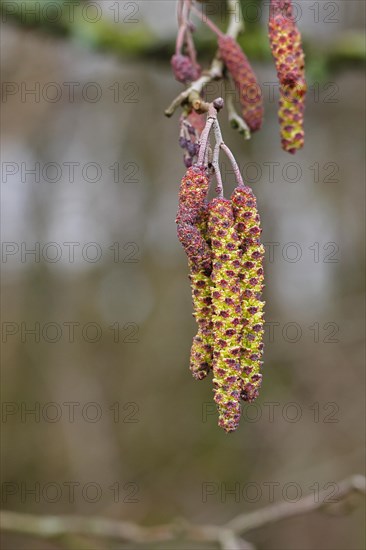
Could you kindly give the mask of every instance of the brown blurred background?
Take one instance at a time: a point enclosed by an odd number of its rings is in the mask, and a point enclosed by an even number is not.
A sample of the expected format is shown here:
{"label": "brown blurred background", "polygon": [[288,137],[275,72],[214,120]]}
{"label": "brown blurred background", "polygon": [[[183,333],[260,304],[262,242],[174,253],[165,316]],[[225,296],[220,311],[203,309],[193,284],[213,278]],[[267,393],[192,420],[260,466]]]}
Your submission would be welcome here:
{"label": "brown blurred background", "polygon": [[[222,523],[244,510],[249,512],[275,501],[292,501],[327,488],[330,499],[336,499],[339,479],[364,471],[364,256],[364,76],[353,56],[364,21],[364,5],[360,1],[301,2],[300,26],[309,49],[309,91],[306,118],[306,147],[293,158],[280,150],[275,100],[269,92],[276,78],[265,41],[266,6],[262,4],[259,20],[248,21],[248,32],[260,45],[253,63],[265,90],[266,110],[264,129],[248,143],[232,130],[221,113],[224,138],[236,155],[246,181],[255,189],[262,218],[266,248],[266,341],[263,390],[257,403],[244,408],[240,430],[228,436],[217,427],[210,381],[194,382],[188,368],[191,339],[195,331],[185,257],[174,232],[178,185],[184,169],[178,142],[178,115],[166,120],[162,112],[181,88],[171,75],[168,61],[176,30],[174,1],[109,2],[102,0],[67,25],[54,24],[49,11],[40,22],[2,14],[2,356],[2,508],[25,513],[97,515],[155,525],[181,516],[198,523]],[[314,513],[250,533],[247,538],[264,550],[361,550],[364,546],[364,511],[358,499],[342,515]],[[6,533],[2,537],[4,550],[58,548],[55,544]],[[96,541],[80,547],[101,549],[122,547]],[[203,63],[207,65],[212,44],[203,40]],[[221,94],[217,84],[210,91],[210,98]],[[227,193],[233,186],[232,174],[227,174]],[[223,158],[224,173],[230,167]]]}

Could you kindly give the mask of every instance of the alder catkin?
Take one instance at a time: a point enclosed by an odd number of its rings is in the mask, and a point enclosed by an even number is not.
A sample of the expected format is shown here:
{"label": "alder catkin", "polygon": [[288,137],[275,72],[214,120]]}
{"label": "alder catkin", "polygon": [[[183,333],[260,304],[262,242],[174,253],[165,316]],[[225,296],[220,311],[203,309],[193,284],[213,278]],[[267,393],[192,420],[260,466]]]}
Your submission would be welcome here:
{"label": "alder catkin", "polygon": [[239,237],[243,254],[241,261],[242,269],[240,274],[242,294],[243,328],[241,358],[241,396],[244,401],[250,402],[257,398],[262,378],[260,371],[262,363],[261,359],[263,351],[263,338],[264,330],[263,311],[265,303],[261,299],[264,283],[263,261],[264,253],[264,248],[260,241],[260,218],[257,210],[256,199],[250,187],[237,187],[231,196],[235,220],[235,228]]}
{"label": "alder catkin", "polygon": [[281,144],[283,149],[289,153],[294,154],[304,146],[305,137],[304,126],[304,113],[305,109],[304,96],[300,96],[297,88],[294,88],[281,86],[280,93],[278,117],[279,118],[281,137]]}
{"label": "alder catkin", "polygon": [[179,207],[176,219],[178,237],[188,257],[194,316],[198,326],[198,332],[194,338],[191,350],[190,367],[193,376],[197,379],[202,379],[209,373],[212,363],[212,331],[211,308],[211,282],[210,278],[212,267],[211,251],[205,239],[205,234],[207,222],[207,207],[205,202],[209,186],[209,181],[205,170],[196,166],[192,166],[187,171],[181,182],[179,197]]}
{"label": "alder catkin", "polygon": [[191,166],[187,171],[181,182],[179,196],[179,206],[176,220],[178,237],[188,257],[195,269],[201,269],[210,272],[211,268],[211,252],[208,245],[202,235],[198,226],[202,209],[208,192],[209,184],[209,180],[205,172],[205,170],[196,166]]}
{"label": "alder catkin", "polygon": [[230,201],[226,199],[216,198],[209,205],[208,236],[211,242],[212,256],[212,297],[213,343],[214,347],[213,358],[213,373],[214,399],[217,405],[219,414],[219,424],[227,433],[235,430],[238,426],[240,418],[241,371],[240,360],[242,329],[241,290],[240,280],[241,262],[240,242],[234,227],[234,216]]}
{"label": "alder catkin", "polygon": [[279,117],[282,149],[293,154],[304,146],[304,121],[305,99],[307,87],[305,77],[305,58],[302,46],[301,36],[293,16],[291,0],[271,0],[270,6],[269,31],[269,39],[272,53],[276,66],[277,73],[280,84]]}
{"label": "alder catkin", "polygon": [[220,56],[227,68],[233,80],[239,95],[243,118],[252,132],[256,131],[261,128],[264,110],[263,108],[262,93],[254,72],[246,56],[237,42],[232,37],[225,35],[219,35],[218,42]]}
{"label": "alder catkin", "polygon": [[[212,283],[210,275],[207,271],[195,269],[190,262],[190,276],[193,306],[194,311],[193,315],[198,325],[198,330],[197,334],[193,339],[190,361],[190,369],[194,378],[200,380],[206,377],[212,368],[213,340],[212,327],[213,329],[212,316],[212,300],[211,295]],[[208,206],[204,204],[201,211],[197,226],[203,238],[206,239],[207,234]]]}

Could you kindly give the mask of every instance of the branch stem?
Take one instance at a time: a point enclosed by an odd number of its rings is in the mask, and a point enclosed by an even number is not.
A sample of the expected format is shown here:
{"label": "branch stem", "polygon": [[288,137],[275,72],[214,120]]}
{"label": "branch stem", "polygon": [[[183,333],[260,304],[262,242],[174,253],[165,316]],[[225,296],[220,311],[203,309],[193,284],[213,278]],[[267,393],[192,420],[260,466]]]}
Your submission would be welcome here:
{"label": "branch stem", "polygon": [[[320,491],[315,500],[314,493],[301,498],[298,502],[285,502],[277,503],[248,514],[241,514],[227,523],[225,527],[239,534],[273,523],[286,519],[326,508],[331,505],[327,500],[329,496],[329,488],[328,490]],[[361,475],[355,475],[337,484],[337,501],[339,502],[345,499],[349,495],[353,493],[366,494],[366,478]]]}
{"label": "branch stem", "polygon": [[[246,541],[241,538],[244,533],[286,519],[326,508],[331,505],[327,501],[329,490],[319,492],[317,500],[313,494],[305,496],[297,502],[280,502],[251,513],[241,514],[222,526],[208,525],[196,525],[183,521],[151,527],[142,527],[134,523],[124,521],[105,519],[98,517],[64,516],[37,516],[7,511],[1,511],[0,516],[1,529],[5,532],[11,532],[46,539],[55,539],[78,535],[88,537],[96,537],[136,543],[146,543],[170,541],[182,538],[195,542],[217,544],[224,550],[249,550],[253,547]],[[338,483],[337,502],[341,502],[353,493],[366,494],[366,477],[359,475],[355,475]]]}

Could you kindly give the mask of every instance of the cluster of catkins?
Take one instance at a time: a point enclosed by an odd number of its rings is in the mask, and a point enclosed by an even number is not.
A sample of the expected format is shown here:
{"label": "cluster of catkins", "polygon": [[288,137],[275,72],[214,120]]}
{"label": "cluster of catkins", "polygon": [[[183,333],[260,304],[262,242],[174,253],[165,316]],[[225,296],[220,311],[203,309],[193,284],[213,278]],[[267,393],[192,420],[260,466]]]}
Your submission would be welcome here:
{"label": "cluster of catkins", "polygon": [[227,432],[234,431],[238,427],[241,411],[241,400],[251,402],[257,397],[262,378],[260,371],[263,348],[263,312],[264,302],[260,299],[263,288],[263,265],[264,249],[260,242],[261,231],[255,196],[250,188],[245,186],[237,186],[230,199],[215,198],[207,204],[207,195],[209,188],[209,175],[206,167],[195,164],[188,169],[181,182],[177,218],[178,237],[188,257],[195,319],[199,327],[191,348],[190,369],[195,379],[202,380],[212,371],[214,397],[219,413],[219,425]]}
{"label": "cluster of catkins", "polygon": [[[304,117],[306,86],[304,66],[304,53],[302,47],[301,36],[294,18],[292,6],[292,0],[270,0],[269,35],[270,46],[275,63],[280,86],[279,117],[282,149],[293,154],[304,146]],[[223,33],[206,15],[203,20],[216,34],[218,38],[218,57],[223,61],[226,77],[233,81],[239,97],[241,116],[252,133],[261,129],[264,113],[262,90],[254,71],[248,59],[235,39]],[[201,68],[197,63],[194,55],[184,55],[180,53],[174,55],[172,59],[172,66],[176,79],[183,83],[188,84],[201,75]],[[187,49],[192,52],[192,47]]]}

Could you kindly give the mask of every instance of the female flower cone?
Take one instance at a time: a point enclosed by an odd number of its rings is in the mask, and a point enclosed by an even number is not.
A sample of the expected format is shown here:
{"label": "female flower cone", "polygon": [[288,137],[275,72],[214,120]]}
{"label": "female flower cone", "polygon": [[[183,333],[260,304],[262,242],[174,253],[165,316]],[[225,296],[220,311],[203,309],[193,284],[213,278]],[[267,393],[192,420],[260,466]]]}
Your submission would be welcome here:
{"label": "female flower cone", "polygon": [[261,90],[253,70],[246,56],[238,44],[232,37],[225,35],[220,35],[218,39],[219,52],[221,57],[232,77],[240,96],[240,101],[242,108],[242,115],[249,128],[253,131],[259,130],[261,126],[263,117],[263,106]]}
{"label": "female flower cone", "polygon": [[191,59],[187,56],[182,54],[174,54],[171,59],[171,64],[174,75],[177,81],[184,83],[190,82],[195,80],[199,77],[201,73],[201,69],[199,65],[193,63]]}
{"label": "female flower cone", "polygon": [[228,432],[235,430],[238,426],[240,418],[240,402],[241,384],[240,355],[242,331],[241,292],[240,278],[241,260],[240,242],[234,227],[234,218],[231,203],[227,199],[216,198],[209,205],[208,236],[211,240],[213,266],[211,279],[213,283],[212,294],[214,346],[213,363],[213,378],[215,399],[219,413],[219,426]]}
{"label": "female flower cone", "polygon": [[205,201],[209,185],[209,181],[203,169],[194,166],[188,169],[181,182],[179,200],[179,207],[176,221],[178,225],[178,237],[184,248],[189,260],[190,274],[194,312],[194,316],[198,325],[198,332],[193,341],[191,352],[190,368],[194,377],[198,379],[204,378],[210,370],[212,361],[211,302],[211,283],[210,276],[212,267],[211,252],[202,233],[206,223],[205,208]]}
{"label": "female flower cone", "polygon": [[257,397],[262,377],[260,373],[261,361],[263,350],[263,314],[264,302],[260,299],[263,288],[263,265],[264,247],[260,243],[260,237],[261,231],[255,196],[249,187],[237,187],[232,194],[233,209],[236,223],[235,227],[240,239],[243,252],[241,278],[243,302],[243,324],[241,366],[241,375],[242,379],[241,390],[241,396],[243,400],[251,402]]}

